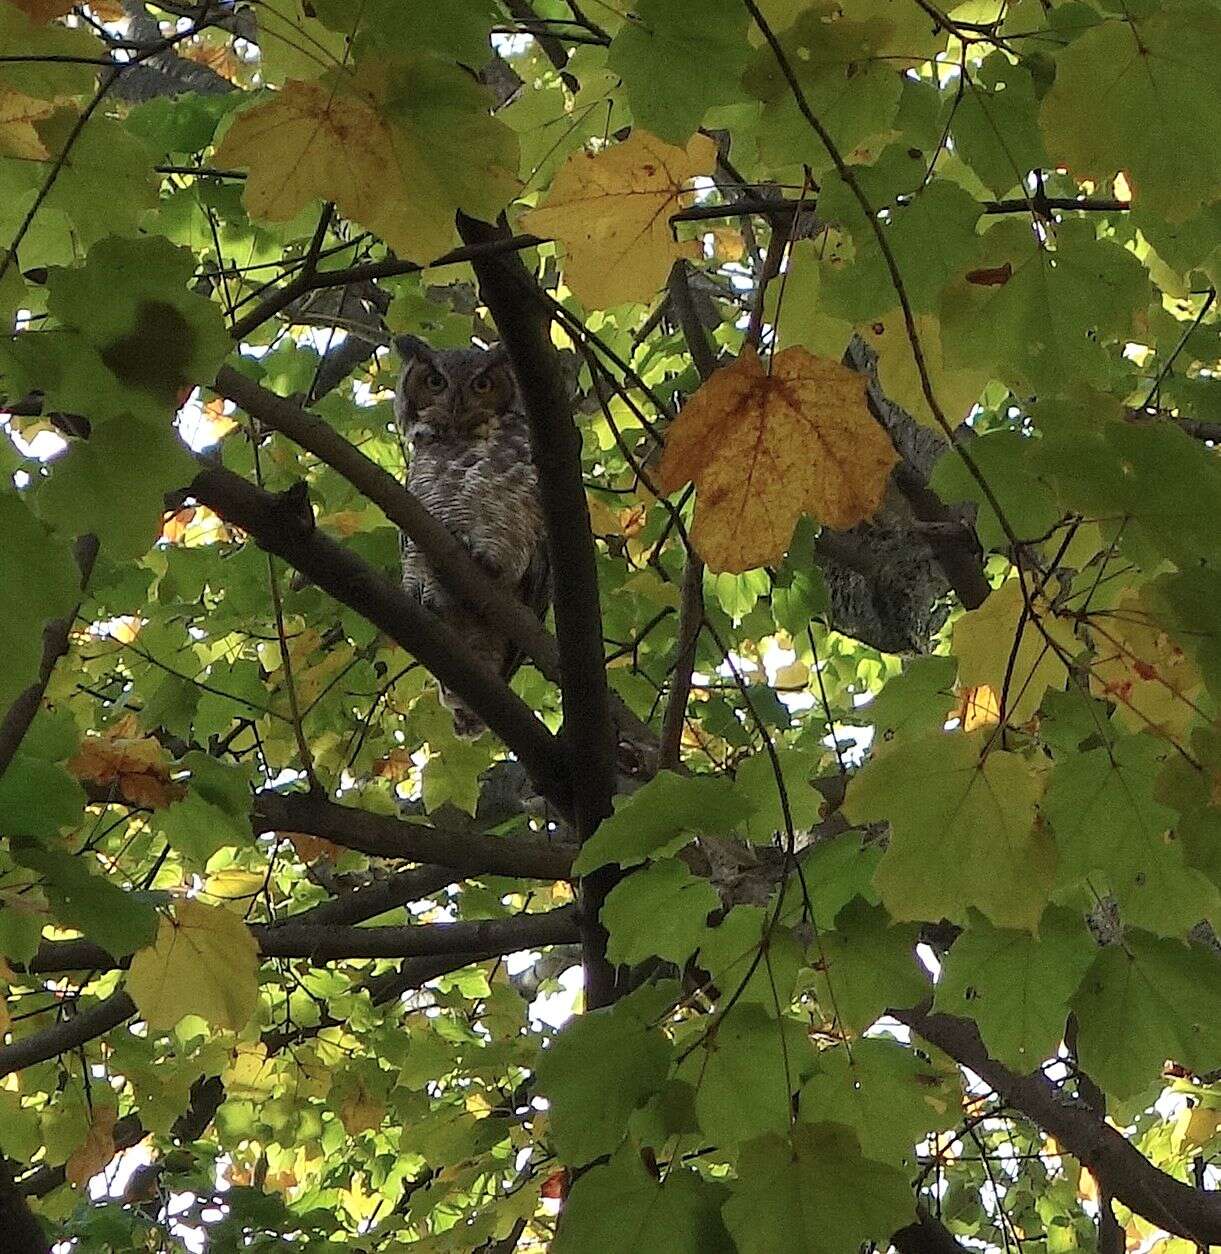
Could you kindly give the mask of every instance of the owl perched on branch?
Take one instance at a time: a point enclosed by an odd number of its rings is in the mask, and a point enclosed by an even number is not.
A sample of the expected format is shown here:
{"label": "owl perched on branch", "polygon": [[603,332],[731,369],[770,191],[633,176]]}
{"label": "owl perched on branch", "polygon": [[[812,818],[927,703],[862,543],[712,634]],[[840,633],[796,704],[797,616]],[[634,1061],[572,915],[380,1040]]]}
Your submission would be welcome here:
{"label": "owl perched on branch", "polygon": [[[510,364],[503,348],[434,349],[414,336],[399,336],[394,343],[404,362],[396,389],[394,414],[410,450],[405,484],[468,550],[487,574],[543,618],[549,601],[549,566],[529,429]],[[446,622],[484,664],[507,679],[521,660],[515,647],[444,588],[415,544],[404,536],[402,550],[403,589]],[[453,712],[456,733],[474,738],[485,729],[481,721],[442,688],[441,699]]]}

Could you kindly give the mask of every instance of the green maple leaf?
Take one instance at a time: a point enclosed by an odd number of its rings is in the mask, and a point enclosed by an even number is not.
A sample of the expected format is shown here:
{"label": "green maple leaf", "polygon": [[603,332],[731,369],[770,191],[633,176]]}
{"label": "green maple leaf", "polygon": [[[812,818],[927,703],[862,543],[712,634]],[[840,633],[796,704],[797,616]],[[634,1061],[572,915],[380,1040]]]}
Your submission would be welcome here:
{"label": "green maple leaf", "polygon": [[87,441],[76,445],[39,490],[36,503],[40,515],[70,533],[94,532],[108,558],[130,558],[144,555],[159,535],[166,492],[189,483],[197,468],[172,429],[162,424],[116,420],[100,426]]}
{"label": "green maple leaf", "polygon": [[[751,813],[744,826],[748,838],[757,843],[769,843],[778,833],[783,840],[787,835],[784,811],[773,765],[769,754],[761,752],[745,760],[738,768],[734,785],[735,795]],[[821,752],[779,747],[776,752],[794,831],[806,829],[818,822],[824,805],[823,796],[807,781],[817,772],[824,756]]]}
{"label": "green maple leaf", "polygon": [[[108,235],[136,235],[141,214],[157,205],[157,192],[151,154],[145,145],[118,123],[104,116],[94,117],[68,147],[78,116],[75,110],[61,109],[35,125],[44,146],[55,158],[67,148],[68,156],[41,204],[21,245],[22,268],[76,263],[84,250]],[[50,163],[0,159],[0,184],[6,191],[0,202],[0,238],[11,239],[41,193],[48,176]],[[93,323],[106,323],[95,311]],[[110,295],[117,298],[121,289],[111,289]]]}
{"label": "green maple leaf", "polygon": [[1037,939],[1026,932],[994,928],[981,916],[973,916],[969,927],[955,941],[943,963],[942,975],[936,989],[934,1008],[939,1012],[975,1020],[990,1054],[1023,1074],[1054,1054],[1063,1034],[1070,1001],[1098,950],[1081,916],[1053,905],[1042,918]]}
{"label": "green maple leaf", "polygon": [[1025,223],[1006,220],[984,232],[977,275],[988,276],[986,282],[973,281],[970,274],[951,283],[941,295],[940,312],[948,365],[988,366],[997,378],[1021,393],[1055,393],[1082,382],[1105,385],[1112,368],[1103,342],[1126,337],[1133,329],[1133,317],[1148,301],[1149,275],[1132,254],[1114,242],[1096,239],[1092,223],[1064,222],[1057,227],[1054,252],[1044,247]]}
{"label": "green maple leaf", "polygon": [[809,953],[815,968],[815,986],[819,1005],[828,1020],[835,1019],[841,1031],[862,1032],[890,1007],[907,1007],[918,1003],[927,995],[928,982],[914,958],[919,929],[913,924],[893,924],[884,908],[870,905],[859,898],[845,906],[836,919],[834,929],[820,931]]}
{"label": "green maple leaf", "polygon": [[605,1254],[635,1254],[642,1249],[662,1249],[675,1254],[728,1254],[733,1248],[720,1217],[720,1208],[727,1193],[725,1186],[678,1167],[667,1171],[660,1182],[647,1172],[637,1151],[630,1144],[615,1154],[608,1164],[596,1166],[577,1179],[566,1202],[554,1245],[555,1254],[582,1254],[593,1249]]}
{"label": "green maple leaf", "polygon": [[23,498],[10,491],[0,491],[0,533],[5,537],[0,549],[0,585],[5,589],[0,604],[0,646],[5,660],[0,672],[0,708],[6,709],[18,693],[37,678],[42,657],[42,631],[47,622],[71,614],[80,596],[80,574],[68,544],[34,515]]}
{"label": "green maple leaf", "polygon": [[1018,754],[996,750],[983,754],[988,736],[977,734],[935,734],[905,741],[871,760],[850,782],[843,811],[853,822],[891,821],[892,837],[874,881],[890,914],[898,920],[935,920],[945,917],[965,924],[969,907],[978,909],[998,926],[1035,928],[1047,902],[1054,874],[1055,854],[1051,839],[1035,825],[1035,804],[1043,787],[1039,777]]}
{"label": "green maple leaf", "polygon": [[637,124],[668,142],[681,145],[698,128],[708,108],[742,98],[736,85],[750,50],[745,37],[748,23],[748,11],[734,0],[638,0],[634,7],[635,20],[622,26],[607,54],[607,65],[620,75]]}
{"label": "green maple leaf", "polygon": [[1141,12],[1106,17],[1056,53],[1056,81],[1044,99],[1041,112],[1042,132],[1053,162],[1067,164],[1077,178],[1093,178],[1107,185],[1120,169],[1128,174],[1136,203],[1179,222],[1216,197],[1221,178],[1221,155],[1214,141],[1214,123],[1221,109],[1221,88],[1215,68],[1221,61],[1221,14],[1209,3],[1170,3]]}
{"label": "green maple leaf", "polygon": [[571,1020],[551,1044],[539,1053],[536,1067],[539,1089],[551,1101],[550,1136],[558,1157],[566,1163],[577,1166],[613,1151],[623,1138],[631,1112],[661,1088],[669,1068],[670,1046],[662,1032],[649,1028],[622,1002],[614,1008],[590,1012]]}
{"label": "green maple leaf", "polygon": [[[902,90],[902,78],[884,61],[874,59],[893,31],[888,23],[868,16],[861,21],[825,1],[806,7],[781,38],[781,45],[811,107],[843,154],[888,131],[894,118]],[[831,159],[795,103],[791,89],[770,46],[755,52],[742,79],[745,90],[763,102],[757,132],[761,155],[773,166],[807,163],[816,176],[833,165]]]}
{"label": "green maple leaf", "polygon": [[853,1133],[840,1125],[797,1123],[789,1136],[767,1135],[745,1146],[739,1158],[737,1177],[731,1184],[732,1196],[723,1209],[725,1221],[740,1254],[844,1254],[871,1239],[883,1240],[913,1218],[914,1203],[904,1172],[864,1159]]}
{"label": "green maple leaf", "polygon": [[[1059,504],[1050,485],[1039,477],[1031,456],[1033,443],[1015,430],[993,431],[970,443],[969,455],[999,503],[1005,519],[1019,539],[1044,537],[1062,515]],[[936,462],[929,484],[947,502],[974,501],[978,508],[976,529],[985,550],[1004,549],[1007,539],[995,511],[961,457],[948,449]]]}
{"label": "green maple leaf", "polygon": [[727,834],[751,815],[751,805],[735,792],[729,780],[711,776],[682,776],[664,770],[628,797],[615,797],[615,814],[604,820],[592,837],[584,844],[573,868],[580,876],[609,863],[626,865],[652,857],[672,855],[699,832]]}
{"label": "green maple leaf", "polygon": [[611,963],[633,965],[655,956],[683,965],[699,945],[707,929],[707,916],[721,904],[717,890],[708,880],[694,876],[682,863],[673,858],[655,862],[631,874],[612,889],[601,910],[600,917],[609,934],[607,957]]}
{"label": "green maple leaf", "polygon": [[57,836],[60,830],[80,821],[86,800],[84,791],[73,777],[59,765],[39,759],[29,754],[18,752],[0,779],[0,828],[8,838],[25,837],[40,838]]}
{"label": "green maple leaf", "polygon": [[[790,1124],[792,1096],[813,1067],[813,1057],[803,1024],[791,1018],[775,1018],[758,1006],[737,1004],[719,1021],[705,1040],[703,1048],[690,1054],[680,1067],[679,1076],[695,1086],[695,1109],[700,1128],[717,1145],[737,1144],[769,1131],[782,1132]],[[750,1103],[744,1106],[741,1099],[743,1092],[751,1093]]]}
{"label": "green maple leaf", "polygon": [[82,25],[71,30],[59,25],[38,24],[13,4],[0,2],[0,45],[13,60],[0,64],[0,87],[38,98],[52,100],[63,97],[86,96],[94,90],[98,68],[88,62],[103,55],[104,49],[100,40]]}
{"label": "green maple leaf", "polygon": [[[941,291],[952,276],[972,267],[981,247],[975,230],[982,208],[963,188],[945,179],[935,179],[897,207],[892,207],[884,229],[910,304],[915,312],[932,312],[936,307]],[[822,302],[827,315],[851,322],[866,322],[890,310],[895,304],[895,288],[875,233],[864,223],[857,225],[859,209],[853,200],[849,220],[857,250],[851,264],[825,268],[822,281]]]}
{"label": "green maple leaf", "polygon": [[[1120,552],[1143,567],[1156,567],[1164,557],[1187,569],[1203,559],[1216,562],[1221,554],[1221,469],[1208,449],[1171,423],[1137,424],[1124,421],[1119,404],[1096,393],[1075,391],[1061,401],[1041,401],[1034,412],[1043,437],[1030,453],[1037,470],[1054,485],[1063,508],[1092,516],[1126,516],[1126,522],[1115,542]],[[1177,485],[1190,481],[1194,489],[1187,495]]]}
{"label": "green maple leaf", "polygon": [[968,81],[964,93],[954,109],[950,131],[957,152],[997,197],[1022,184],[1028,171],[1048,165],[1038,124],[1038,103],[1031,74],[1021,63],[1015,64],[1001,52],[994,52],[985,58]]}
{"label": "green maple leaf", "polygon": [[915,657],[907,661],[901,674],[890,677],[872,701],[861,707],[862,716],[875,727],[874,751],[911,736],[918,736],[943,728],[957,702],[954,687],[957,665],[953,656]]}
{"label": "green maple leaf", "polygon": [[157,913],[150,901],[137,894],[126,892],[101,875],[90,873],[88,858],[76,857],[51,849],[28,848],[14,853],[18,862],[41,873],[46,880],[46,891],[58,921],[65,926],[78,930],[116,956],[123,956],[154,942],[158,924]]}
{"label": "green maple leaf", "polygon": [[54,270],[48,279],[48,310],[65,326],[74,329],[119,383],[130,413],[158,417],[175,408],[177,395],[184,386],[210,380],[231,346],[217,305],[189,289],[195,263],[192,254],[159,237],[132,240],[109,236],[92,246],[84,267]]}
{"label": "green maple leaf", "polygon": [[1120,1098],[1135,1095],[1159,1075],[1167,1058],[1202,1073],[1221,1067],[1221,961],[1213,951],[1131,930],[1125,934],[1123,945],[1105,948],[1096,958],[1071,1004],[1079,1019],[1078,1048],[1082,1068],[1107,1092]]}
{"label": "green maple leaf", "polygon": [[819,1053],[819,1070],[803,1086],[800,1097],[800,1118],[809,1123],[842,1124],[855,1132],[865,1158],[909,1169],[915,1160],[915,1147],[929,1134],[950,1129],[961,1120],[962,1092],[958,1069],[925,1060],[911,1048],[889,1038],[859,1039],[848,1048],[842,1046]]}
{"label": "green maple leaf", "polygon": [[1167,742],[1149,735],[1133,735],[1116,740],[1112,745],[1062,757],[1053,770],[1041,807],[1053,830],[1059,853],[1059,882],[1065,885],[1087,879],[1096,892],[1110,891],[1119,903],[1124,922],[1160,934],[1179,936],[1218,909],[1218,890],[1199,871],[1185,863],[1181,846],[1174,837],[1176,812],[1155,798],[1156,777],[1173,750]]}
{"label": "green maple leaf", "polygon": [[706,929],[700,942],[699,965],[706,970],[723,996],[735,996],[739,1002],[757,1005],[775,1016],[783,1013],[790,1003],[803,957],[803,949],[787,927],[771,926],[769,913],[759,907],[742,904],[733,907],[717,927]]}

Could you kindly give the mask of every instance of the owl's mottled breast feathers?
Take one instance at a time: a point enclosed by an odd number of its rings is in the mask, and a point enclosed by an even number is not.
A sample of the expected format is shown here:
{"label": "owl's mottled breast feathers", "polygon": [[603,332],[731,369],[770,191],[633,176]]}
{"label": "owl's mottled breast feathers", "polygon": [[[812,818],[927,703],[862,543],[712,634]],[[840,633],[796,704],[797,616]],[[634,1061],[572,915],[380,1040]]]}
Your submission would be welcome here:
{"label": "owl's mottled breast feathers", "polygon": [[[397,344],[406,362],[396,391],[395,414],[410,450],[405,486],[463,543],[488,574],[542,617],[549,601],[548,561],[529,431],[507,358],[495,349],[436,350],[411,337]],[[491,669],[508,676],[520,661],[514,648],[443,589],[422,553],[406,538],[403,545],[403,580],[405,589],[444,619]]]}

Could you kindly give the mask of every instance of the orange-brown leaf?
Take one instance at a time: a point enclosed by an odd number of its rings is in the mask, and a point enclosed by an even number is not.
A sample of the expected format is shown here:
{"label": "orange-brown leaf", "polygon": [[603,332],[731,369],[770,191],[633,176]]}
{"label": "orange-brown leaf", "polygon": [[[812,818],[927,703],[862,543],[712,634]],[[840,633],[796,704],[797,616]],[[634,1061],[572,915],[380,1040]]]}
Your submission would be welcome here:
{"label": "orange-brown leaf", "polygon": [[106,1168],[116,1153],[113,1132],[117,1117],[116,1107],[109,1105],[99,1105],[94,1108],[93,1115],[84,1143],[71,1154],[65,1168],[66,1180],[76,1188],[83,1188],[91,1178]]}
{"label": "orange-brown leaf", "polygon": [[127,718],[115,724],[101,735],[85,738],[77,754],[67,762],[68,771],[79,780],[117,789],[118,795],[132,804],[152,809],[166,808],[186,795],[186,787],[171,780],[171,764],[161,745],[151,737],[131,734],[138,730],[133,719]]}
{"label": "orange-brown leaf", "polygon": [[76,0],[13,0],[17,8],[25,13],[35,24],[44,25],[55,18],[65,15],[73,8]]}
{"label": "orange-brown leaf", "polygon": [[870,517],[880,505],[897,456],[886,433],[867,411],[865,377],[841,364],[794,346],[776,355],[767,371],[749,346],[733,364],[717,371],[690,399],[668,432],[659,478],[665,490],[672,491],[691,479],[698,489],[692,540],[710,570],[740,572],[780,560],[802,513],[840,530]]}

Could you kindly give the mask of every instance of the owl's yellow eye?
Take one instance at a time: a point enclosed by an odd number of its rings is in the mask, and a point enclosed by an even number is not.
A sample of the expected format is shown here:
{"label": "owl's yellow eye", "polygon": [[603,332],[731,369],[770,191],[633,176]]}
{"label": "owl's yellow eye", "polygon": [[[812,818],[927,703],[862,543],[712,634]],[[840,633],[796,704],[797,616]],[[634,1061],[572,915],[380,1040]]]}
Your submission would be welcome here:
{"label": "owl's yellow eye", "polygon": [[425,382],[426,387],[431,391],[437,393],[444,391],[448,383],[448,379],[441,373],[435,370],[430,372],[426,377]]}
{"label": "owl's yellow eye", "polygon": [[472,391],[476,394],[483,395],[488,393],[492,390],[493,384],[492,379],[486,374],[475,377],[472,381],[471,386]]}

